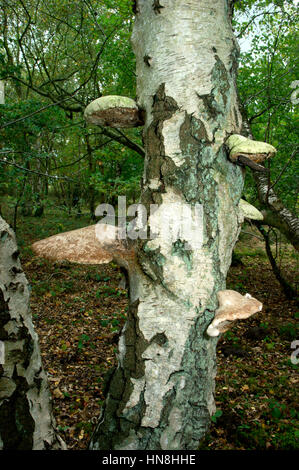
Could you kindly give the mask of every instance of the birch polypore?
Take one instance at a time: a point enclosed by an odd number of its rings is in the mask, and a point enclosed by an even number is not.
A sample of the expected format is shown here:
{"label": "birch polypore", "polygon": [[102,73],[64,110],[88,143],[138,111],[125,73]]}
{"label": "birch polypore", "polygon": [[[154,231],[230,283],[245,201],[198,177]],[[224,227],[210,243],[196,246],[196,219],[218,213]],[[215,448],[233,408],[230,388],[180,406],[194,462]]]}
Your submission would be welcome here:
{"label": "birch polypore", "polygon": [[262,303],[247,293],[244,297],[238,292],[231,290],[224,290],[217,293],[217,295],[219,306],[215,313],[215,316],[212,322],[207,329],[207,334],[212,337],[217,336],[231,328],[237,320],[247,319],[254,314],[262,310]]}
{"label": "birch polypore", "polygon": [[108,96],[104,96],[97,99],[90,103],[85,110],[84,116],[87,122],[95,125],[112,127],[117,128],[124,128],[137,127],[144,124],[142,111],[138,107],[136,103],[133,99],[126,97],[114,95],[110,95]]}
{"label": "birch polypore", "polygon": [[86,227],[58,234],[36,242],[32,246],[33,251],[39,256],[50,260],[67,261],[84,264],[99,264],[108,263],[112,260],[113,256],[105,249],[96,236],[96,225]]}
{"label": "birch polypore", "polygon": [[255,220],[263,220],[263,214],[254,206],[250,204],[246,201],[242,199],[240,199],[239,206],[239,208],[244,217],[245,218]]}
{"label": "birch polypore", "polygon": [[[67,261],[80,264],[95,265],[106,264],[112,261],[112,260],[127,271],[129,278],[133,280],[138,274],[135,248],[126,240],[119,238],[119,228],[112,225],[98,223],[98,224],[58,234],[36,242],[32,246],[33,251],[39,256],[54,261]],[[130,292],[131,296],[136,296],[133,289]],[[132,281],[132,285],[137,284]]]}
{"label": "birch polypore", "polygon": [[235,161],[242,155],[246,156],[255,162],[260,163],[269,158],[275,155],[276,151],[275,147],[265,142],[257,141],[247,138],[241,135],[231,135],[226,142],[230,152],[228,157],[233,161]]}
{"label": "birch polypore", "polygon": [[227,139],[226,144],[229,150],[229,158],[232,162],[237,163],[243,164],[248,166],[255,170],[264,172],[268,170],[264,167],[259,164],[275,155],[276,151],[275,147],[267,143],[253,140],[237,134],[233,134]]}

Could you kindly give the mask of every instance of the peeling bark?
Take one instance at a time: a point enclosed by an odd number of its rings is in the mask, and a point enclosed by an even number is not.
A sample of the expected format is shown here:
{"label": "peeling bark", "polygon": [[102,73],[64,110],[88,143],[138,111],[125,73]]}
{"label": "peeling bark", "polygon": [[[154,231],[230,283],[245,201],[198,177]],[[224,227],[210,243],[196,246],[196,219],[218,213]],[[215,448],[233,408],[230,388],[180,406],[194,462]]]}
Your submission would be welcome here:
{"label": "peeling bark", "polygon": [[0,365],[0,450],[36,450],[65,448],[64,444],[56,433],[50,405],[50,396],[46,376],[42,366],[37,336],[34,330],[29,309],[29,287],[19,260],[19,255],[13,231],[0,216],[0,340],[5,352],[4,363]]}
{"label": "peeling bark", "polygon": [[[140,240],[138,247],[138,277],[134,276],[129,315],[119,342],[119,364],[110,381],[106,403],[90,444],[90,449],[196,449],[200,440],[206,432],[215,409],[213,392],[216,369],[216,339],[206,336],[206,330],[214,316],[217,305],[217,292],[224,289],[233,248],[238,237],[243,217],[238,208],[243,186],[243,169],[229,161],[223,144],[230,133],[240,133],[242,121],[238,107],[235,80],[238,50],[231,28],[227,0],[192,0],[185,2],[178,0],[164,0],[159,3],[163,8],[153,9],[152,1],[139,0],[137,13],[132,39],[137,61],[137,84],[138,106],[147,113],[144,130],[145,162],[141,201],[148,209],[150,204],[158,204],[158,210],[147,219],[149,228],[162,229],[164,213],[173,216],[167,204],[183,203],[194,207],[197,202],[203,206],[203,243],[201,248],[196,247],[196,237],[189,242],[191,249],[186,250],[185,240],[166,239],[159,235],[151,241]],[[150,57],[151,61],[144,62],[144,56]]]}

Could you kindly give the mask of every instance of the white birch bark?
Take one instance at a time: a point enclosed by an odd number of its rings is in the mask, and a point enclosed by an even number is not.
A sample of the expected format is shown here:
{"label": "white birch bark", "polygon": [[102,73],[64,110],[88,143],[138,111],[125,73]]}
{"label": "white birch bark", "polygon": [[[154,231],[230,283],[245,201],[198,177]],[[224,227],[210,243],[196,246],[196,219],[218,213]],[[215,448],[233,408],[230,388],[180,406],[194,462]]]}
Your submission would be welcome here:
{"label": "white birch bark", "polygon": [[66,447],[56,433],[54,420],[51,411],[50,395],[46,376],[42,366],[37,334],[34,329],[29,308],[29,287],[20,263],[14,234],[6,222],[0,216],[0,339],[2,350],[4,354],[0,364],[0,450],[28,450],[61,449]]}
{"label": "white birch bark", "polygon": [[0,80],[0,105],[3,104],[5,104],[5,82],[2,80]]}
{"label": "white birch bark", "polygon": [[196,235],[189,243],[192,249],[187,251],[181,236],[175,239],[159,236],[153,240],[140,242],[138,250],[139,265],[135,267],[140,273],[134,286],[129,317],[120,340],[119,365],[111,380],[107,401],[91,443],[91,449],[195,449],[206,431],[215,408],[213,396],[216,358],[215,354],[216,340],[206,336],[206,330],[217,308],[216,293],[224,288],[233,248],[238,236],[242,219],[238,206],[243,185],[242,169],[227,160],[223,144],[228,134],[241,132],[241,122],[235,85],[237,46],[232,32],[226,0],[162,0],[158,2],[139,0],[132,40],[137,62],[137,86],[138,104],[145,112],[144,140],[146,152],[141,202],[148,207],[151,203],[160,205],[158,211],[148,219],[148,227],[163,230],[163,214],[176,216],[166,204],[173,203],[193,205],[198,202],[203,208],[203,246],[198,248]]}

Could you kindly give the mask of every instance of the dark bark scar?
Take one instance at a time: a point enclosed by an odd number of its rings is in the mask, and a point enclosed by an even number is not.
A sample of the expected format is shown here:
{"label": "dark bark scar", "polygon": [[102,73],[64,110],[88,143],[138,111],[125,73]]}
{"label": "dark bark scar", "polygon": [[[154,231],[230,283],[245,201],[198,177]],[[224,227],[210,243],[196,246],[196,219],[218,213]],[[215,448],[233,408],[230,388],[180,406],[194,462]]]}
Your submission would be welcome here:
{"label": "dark bark scar", "polygon": [[155,14],[161,14],[161,9],[165,8],[165,7],[161,5],[159,0],[154,0],[153,4],[152,5],[155,12]]}
{"label": "dark bark scar", "polygon": [[152,57],[148,56],[150,55],[145,55],[143,59],[145,64],[149,67],[151,66],[152,62]]}

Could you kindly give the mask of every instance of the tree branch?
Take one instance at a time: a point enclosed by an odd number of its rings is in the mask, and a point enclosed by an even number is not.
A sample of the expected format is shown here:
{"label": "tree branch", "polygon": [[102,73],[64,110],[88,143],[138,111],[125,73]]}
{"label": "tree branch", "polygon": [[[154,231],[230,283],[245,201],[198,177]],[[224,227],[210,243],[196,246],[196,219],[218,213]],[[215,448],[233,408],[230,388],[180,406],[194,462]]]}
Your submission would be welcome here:
{"label": "tree branch", "polygon": [[101,131],[100,134],[110,137],[117,142],[133,150],[143,157],[145,156],[145,151],[143,147],[129,139],[129,138],[118,129],[114,129],[120,134],[120,136],[116,135],[113,131],[106,129],[108,128],[101,127]]}
{"label": "tree branch", "polygon": [[45,106],[37,110],[30,114],[17,119],[4,124],[0,126],[0,129],[2,129],[31,117],[49,108],[60,104],[73,98],[73,96],[72,96],[62,100]]}
{"label": "tree branch", "polygon": [[70,181],[77,182],[77,181],[70,178],[61,176],[53,175],[46,174],[35,170],[31,170],[23,167],[19,165],[14,162],[12,162],[5,160],[0,159],[0,164],[3,164],[13,166],[25,172],[36,174],[47,178],[51,178],[56,180],[60,179],[61,180],[66,180]]}
{"label": "tree branch", "polygon": [[[288,166],[291,161],[297,153],[298,151],[298,147],[296,147],[296,148],[284,166],[274,183],[272,183],[269,187],[268,192],[277,184],[281,177],[284,172]],[[268,200],[268,197],[267,198]]]}

